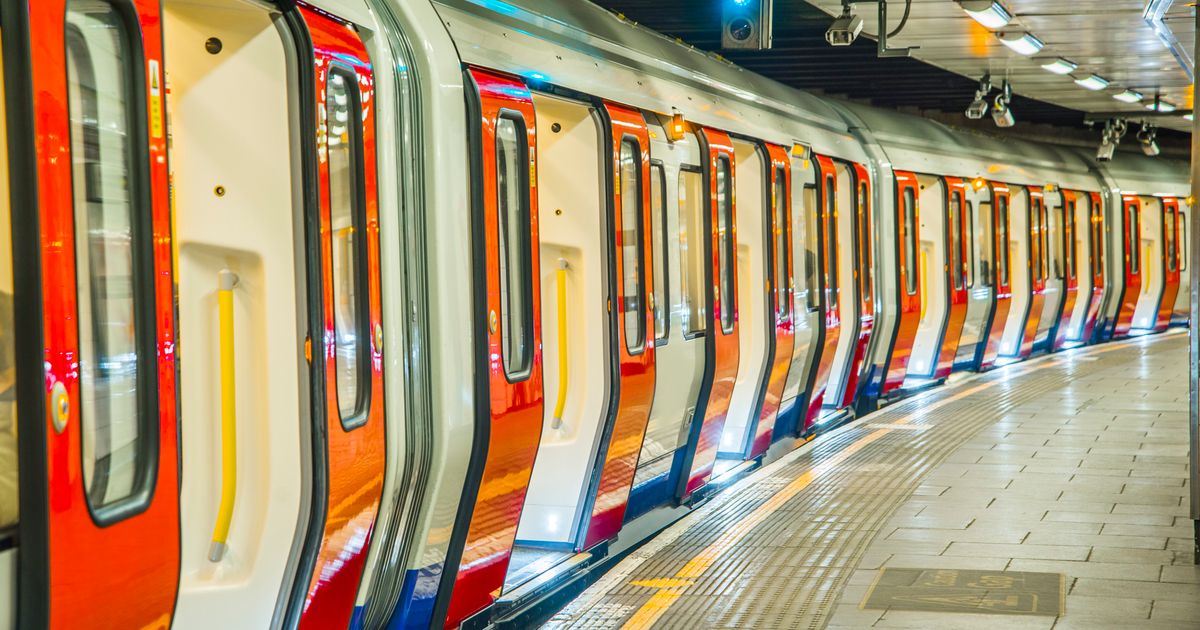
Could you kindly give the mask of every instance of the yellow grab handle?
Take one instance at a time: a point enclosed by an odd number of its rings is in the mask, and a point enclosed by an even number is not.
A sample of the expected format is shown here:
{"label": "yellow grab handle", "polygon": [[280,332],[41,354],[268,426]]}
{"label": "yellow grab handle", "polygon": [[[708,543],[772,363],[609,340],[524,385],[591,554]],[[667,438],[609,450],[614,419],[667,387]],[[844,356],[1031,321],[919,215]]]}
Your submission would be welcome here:
{"label": "yellow grab handle", "polygon": [[564,412],[567,392],[568,376],[567,331],[566,282],[568,265],[565,259],[560,258],[558,262],[559,267],[556,273],[557,295],[558,356],[559,379],[556,404],[554,410],[552,428],[559,429],[562,425],[562,417]]}
{"label": "yellow grab handle", "polygon": [[227,547],[226,543],[233,514],[237,487],[236,416],[233,291],[238,279],[236,274],[226,268],[218,273],[219,364],[220,372],[222,468],[222,481],[220,502],[209,553],[209,560],[213,562],[220,561]]}

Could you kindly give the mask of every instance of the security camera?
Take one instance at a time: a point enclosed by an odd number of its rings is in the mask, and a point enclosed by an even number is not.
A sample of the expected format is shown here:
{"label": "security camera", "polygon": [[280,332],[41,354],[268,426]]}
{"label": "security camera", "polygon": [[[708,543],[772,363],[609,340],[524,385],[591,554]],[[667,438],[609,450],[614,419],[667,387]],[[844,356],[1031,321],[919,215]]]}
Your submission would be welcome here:
{"label": "security camera", "polygon": [[841,16],[835,19],[826,33],[826,41],[833,46],[850,46],[862,32],[864,24],[862,18],[852,14],[852,5],[846,4],[843,8],[843,12]]}
{"label": "security camera", "polygon": [[1114,155],[1117,145],[1106,138],[1102,142],[1097,153],[1097,160],[1103,162],[1111,161]]}
{"label": "security camera", "polygon": [[1102,139],[1097,154],[1097,160],[1103,162],[1112,160],[1116,149],[1127,129],[1128,124],[1126,120],[1117,118],[1106,121],[1104,129],[1102,133]]}
{"label": "security camera", "polygon": [[981,96],[977,95],[977,96],[968,107],[965,114],[968,119],[975,120],[979,120],[985,117],[990,107],[988,102]]}
{"label": "security camera", "polygon": [[1138,133],[1137,138],[1145,154],[1149,157],[1154,157],[1159,155],[1161,151],[1156,141],[1157,129],[1151,125],[1143,123],[1142,129]]}
{"label": "security camera", "polygon": [[1015,118],[1009,105],[1003,94],[997,96],[994,103],[994,107],[992,111],[993,120],[997,126],[1003,128],[1012,127],[1015,123]]}

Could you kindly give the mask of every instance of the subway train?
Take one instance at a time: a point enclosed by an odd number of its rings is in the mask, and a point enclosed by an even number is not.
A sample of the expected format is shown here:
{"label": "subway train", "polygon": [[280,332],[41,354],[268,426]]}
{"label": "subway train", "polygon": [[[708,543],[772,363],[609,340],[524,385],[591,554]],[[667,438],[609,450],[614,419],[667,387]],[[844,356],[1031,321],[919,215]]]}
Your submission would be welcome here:
{"label": "subway train", "polygon": [[1082,150],[963,131],[927,119],[796,91],[645,29],[587,2],[540,0],[21,0],[0,4],[4,103],[0,246],[0,627],[353,628],[481,627],[552,607],[560,595],[749,470],[868,412],[952,377],[1084,344],[1161,331],[1188,320],[1188,165],[1124,152],[1103,164]]}

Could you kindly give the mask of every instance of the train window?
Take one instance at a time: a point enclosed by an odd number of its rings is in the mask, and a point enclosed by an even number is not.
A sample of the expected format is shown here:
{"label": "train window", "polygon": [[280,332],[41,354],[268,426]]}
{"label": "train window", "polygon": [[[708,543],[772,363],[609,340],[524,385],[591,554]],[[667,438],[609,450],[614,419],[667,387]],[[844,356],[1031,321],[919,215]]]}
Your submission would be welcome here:
{"label": "train window", "polygon": [[869,209],[868,188],[865,182],[859,184],[857,203],[858,207],[858,224],[860,228],[859,249],[860,288],[863,299],[870,299],[873,295],[873,272],[872,255],[871,218]]}
{"label": "train window", "polygon": [[705,244],[704,213],[706,206],[701,171],[698,167],[683,166],[680,172],[678,186],[678,205],[680,232],[680,252],[681,256],[680,277],[684,306],[682,323],[687,338],[704,332],[707,328],[705,280],[705,266],[712,263],[705,260]]}
{"label": "train window", "polygon": [[734,239],[733,210],[734,197],[733,188],[733,179],[729,157],[722,155],[716,160],[716,177],[719,292],[718,300],[722,331],[727,334],[733,331],[735,323],[735,299],[736,295],[735,272],[736,261]]}
{"label": "train window", "polygon": [[[15,357],[14,346],[15,341],[12,262],[11,209],[7,193],[0,198],[0,550],[8,544],[5,539],[16,535],[15,527],[19,519],[18,469],[16,439]],[[7,151],[6,129],[0,124],[0,151]],[[7,190],[7,181],[0,181],[0,188]],[[0,178],[7,178],[7,172],[0,172]],[[4,85],[0,82],[0,94]]]}
{"label": "train window", "polygon": [[659,346],[666,343],[670,330],[669,275],[667,271],[666,256],[668,250],[666,204],[666,189],[664,168],[661,163],[651,163],[651,198],[652,252],[654,302],[653,306],[655,327],[655,338]]}
{"label": "train window", "polygon": [[342,423],[347,428],[363,423],[369,387],[365,380],[370,373],[369,324],[368,318],[369,308],[366,269],[366,228],[363,180],[361,176],[360,131],[361,112],[356,75],[351,71],[336,67],[328,74],[326,93],[328,166],[335,338],[336,394]]}
{"label": "train window", "polygon": [[1102,276],[1104,267],[1104,253],[1105,249],[1103,219],[1103,208],[1101,204],[1093,202],[1091,205],[1091,246],[1092,272],[1093,276]]}
{"label": "train window", "polygon": [[1030,215],[1032,219],[1030,232],[1031,254],[1031,259],[1033,267],[1033,277],[1034,281],[1038,281],[1044,278],[1043,271],[1043,266],[1041,234],[1043,230],[1039,199],[1031,199],[1032,206]]}
{"label": "train window", "polygon": [[831,312],[837,311],[839,304],[839,298],[837,244],[836,190],[833,176],[826,177],[824,201],[825,205],[825,221],[824,225],[826,249],[825,254],[825,269],[827,301],[827,309]]}
{"label": "train window", "polygon": [[530,283],[532,271],[532,258],[530,224],[528,134],[524,118],[516,112],[506,110],[501,112],[496,125],[496,172],[498,198],[500,306],[502,324],[501,337],[503,364],[507,376],[510,380],[523,379],[531,368],[533,344],[532,297]]}
{"label": "train window", "polygon": [[781,167],[776,167],[774,174],[773,199],[775,287],[776,311],[778,320],[789,317],[792,309],[790,283],[791,274],[788,264],[788,253],[790,245],[789,228],[789,199],[787,183],[787,171]]}
{"label": "train window", "polygon": [[966,210],[965,214],[966,224],[964,247],[967,253],[968,264],[967,265],[967,272],[968,276],[967,283],[967,288],[974,288],[976,283],[976,258],[975,247],[976,247],[975,230],[974,204],[970,201],[966,201]]}
{"label": "train window", "polygon": [[1179,265],[1180,271],[1186,271],[1188,267],[1188,260],[1189,254],[1187,246],[1187,240],[1188,226],[1185,211],[1179,211],[1178,216],[1177,230],[1178,240],[1177,246]]}
{"label": "train window", "polygon": [[1041,278],[1043,281],[1049,277],[1050,269],[1050,247],[1049,236],[1050,228],[1048,211],[1043,199],[1038,205],[1040,213],[1041,266],[1042,272]]}
{"label": "train window", "polygon": [[622,282],[622,310],[624,318],[624,333],[627,350],[633,355],[643,350],[646,337],[644,303],[643,254],[644,250],[643,233],[644,228],[642,167],[641,149],[635,139],[626,138],[620,142],[620,176],[619,183],[621,206],[621,256],[623,277]]}
{"label": "train window", "polygon": [[1166,255],[1168,271],[1175,272],[1178,266],[1177,263],[1178,259],[1176,250],[1177,214],[1176,208],[1170,208],[1165,214],[1166,222],[1165,231],[1164,229],[1166,244]]}
{"label": "train window", "polygon": [[994,271],[995,254],[993,250],[994,242],[993,224],[991,220],[992,214],[992,204],[988,201],[980,201],[978,205],[978,214],[974,221],[977,232],[974,237],[978,244],[979,250],[979,279],[982,287],[987,288],[993,286],[994,279],[992,275]]}
{"label": "train window", "polygon": [[145,116],[138,114],[133,71],[138,53],[131,49],[132,35],[122,12],[106,2],[67,2],[67,85],[75,229],[83,479],[88,503],[97,511],[135,496],[147,479],[151,461],[156,403],[153,385],[153,331],[152,255],[149,234],[150,201],[143,170],[149,161],[136,139],[144,135]]}
{"label": "train window", "polygon": [[998,250],[997,273],[999,285],[1005,287],[1009,286],[1010,256],[1009,225],[1009,200],[1007,196],[998,197],[997,228],[998,232],[996,241]]}
{"label": "train window", "polygon": [[818,292],[820,288],[819,273],[820,250],[819,243],[819,222],[820,210],[817,200],[817,187],[810,185],[805,185],[804,192],[805,258],[804,262],[806,298],[806,307],[811,312],[818,310],[820,305]]}
{"label": "train window", "polygon": [[1076,220],[1077,202],[1073,200],[1067,205],[1065,216],[1067,228],[1065,236],[1068,248],[1066,260],[1067,278],[1074,280],[1077,276],[1077,249]]}
{"label": "train window", "polygon": [[917,259],[918,253],[918,234],[916,200],[913,188],[905,187],[903,194],[903,213],[905,242],[904,246],[906,291],[908,295],[916,295],[918,291],[918,276],[919,272]]}
{"label": "train window", "polygon": [[1130,204],[1127,208],[1128,217],[1129,217],[1127,238],[1126,240],[1127,254],[1129,257],[1129,272],[1135,275],[1140,273],[1140,240],[1140,221],[1139,210],[1136,204]]}
{"label": "train window", "polygon": [[964,289],[964,265],[962,229],[962,201],[960,193],[951,194],[950,203],[949,244],[951,252],[951,270],[954,288],[958,290]]}

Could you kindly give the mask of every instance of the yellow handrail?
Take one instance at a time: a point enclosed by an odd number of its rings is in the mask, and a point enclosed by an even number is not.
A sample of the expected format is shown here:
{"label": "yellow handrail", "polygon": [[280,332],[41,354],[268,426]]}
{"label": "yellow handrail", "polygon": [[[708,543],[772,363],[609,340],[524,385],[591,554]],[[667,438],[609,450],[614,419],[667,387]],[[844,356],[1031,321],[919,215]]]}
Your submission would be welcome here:
{"label": "yellow handrail", "polygon": [[557,397],[552,424],[552,428],[559,429],[562,425],[562,419],[566,402],[568,378],[567,326],[566,285],[568,262],[561,258],[557,261],[559,267],[556,273],[557,295],[558,358],[559,377]]}
{"label": "yellow handrail", "polygon": [[238,280],[237,275],[226,268],[218,273],[219,364],[220,369],[222,447],[222,481],[220,502],[209,553],[209,560],[213,562],[220,561],[227,547],[226,543],[232,519],[237,487],[236,436],[236,413],[233,290]]}

